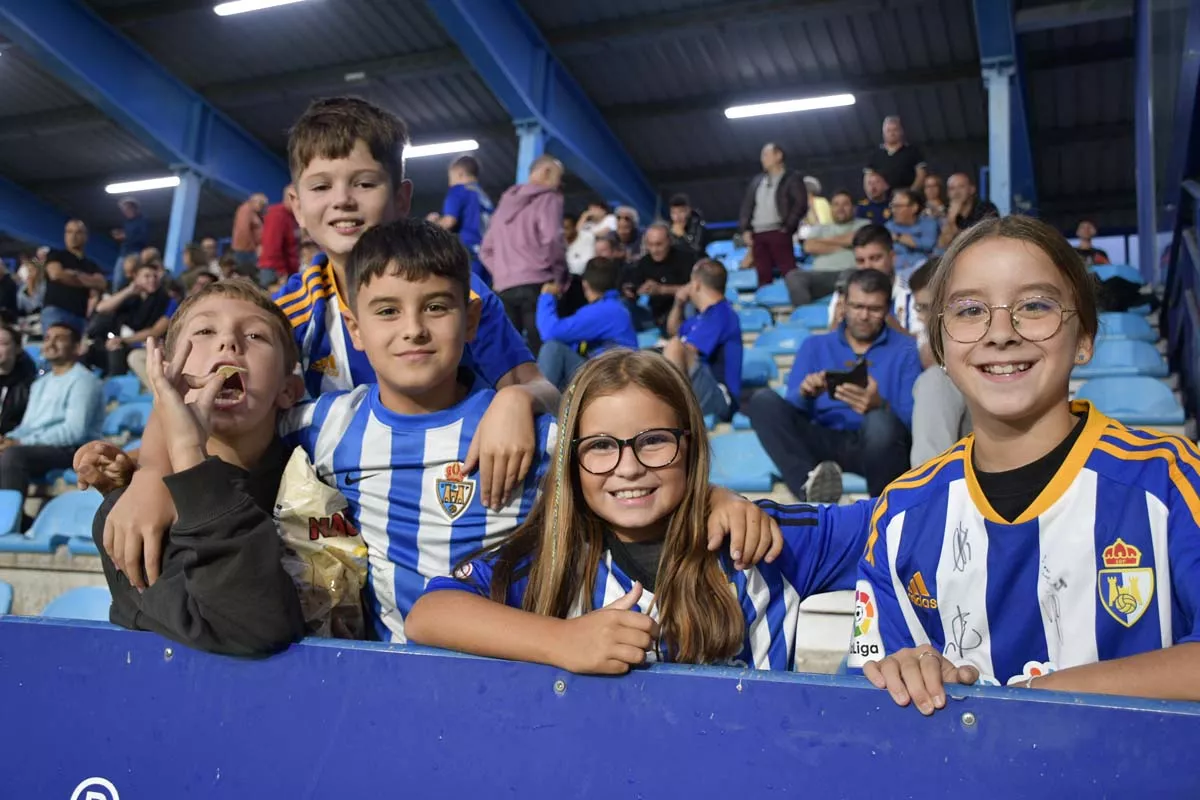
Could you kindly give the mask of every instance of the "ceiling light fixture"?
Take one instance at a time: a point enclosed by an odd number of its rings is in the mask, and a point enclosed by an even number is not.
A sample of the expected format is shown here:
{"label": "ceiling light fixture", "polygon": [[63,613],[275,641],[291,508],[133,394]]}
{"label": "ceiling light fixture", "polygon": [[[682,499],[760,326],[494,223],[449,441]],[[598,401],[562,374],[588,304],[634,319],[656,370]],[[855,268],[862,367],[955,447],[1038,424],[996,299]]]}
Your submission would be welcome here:
{"label": "ceiling light fixture", "polygon": [[304,0],[231,0],[231,2],[220,3],[213,8],[214,12],[220,16],[229,16],[244,13],[258,11],[275,7],[297,3]]}
{"label": "ceiling light fixture", "polygon": [[163,177],[114,183],[106,186],[105,191],[109,194],[123,194],[135,192],[177,187],[180,183],[180,178],[176,176]]}
{"label": "ceiling light fixture", "polygon": [[405,158],[409,159],[430,156],[469,152],[479,149],[479,143],[473,139],[467,139],[438,143],[407,146],[404,151]]}
{"label": "ceiling light fixture", "polygon": [[839,94],[836,95],[796,99],[730,107],[725,110],[725,116],[729,119],[736,119],[840,107],[853,105],[856,101],[853,94]]}

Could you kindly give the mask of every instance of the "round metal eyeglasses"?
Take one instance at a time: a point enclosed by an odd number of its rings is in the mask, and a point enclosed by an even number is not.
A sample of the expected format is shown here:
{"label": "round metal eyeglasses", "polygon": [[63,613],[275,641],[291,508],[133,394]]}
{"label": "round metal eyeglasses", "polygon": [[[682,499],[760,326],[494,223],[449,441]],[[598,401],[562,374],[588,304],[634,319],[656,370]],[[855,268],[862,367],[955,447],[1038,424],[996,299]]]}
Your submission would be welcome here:
{"label": "round metal eyeglasses", "polygon": [[957,300],[947,305],[939,316],[943,328],[948,336],[957,343],[970,344],[981,341],[989,330],[995,312],[1002,309],[1009,312],[1013,328],[1026,341],[1037,342],[1048,340],[1060,330],[1065,319],[1077,310],[1063,307],[1058,301],[1048,297],[1034,296],[1003,305],[991,305],[979,300],[969,299]]}

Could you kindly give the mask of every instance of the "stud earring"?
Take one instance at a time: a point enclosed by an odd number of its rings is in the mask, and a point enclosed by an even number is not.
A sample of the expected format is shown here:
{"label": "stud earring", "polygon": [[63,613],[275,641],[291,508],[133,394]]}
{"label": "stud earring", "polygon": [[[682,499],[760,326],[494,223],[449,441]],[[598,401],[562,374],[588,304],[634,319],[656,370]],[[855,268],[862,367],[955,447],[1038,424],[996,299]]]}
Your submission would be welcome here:
{"label": "stud earring", "polygon": [[1077,354],[1076,359],[1075,358],[1076,363],[1084,363],[1086,358],[1085,353],[1081,352]]}

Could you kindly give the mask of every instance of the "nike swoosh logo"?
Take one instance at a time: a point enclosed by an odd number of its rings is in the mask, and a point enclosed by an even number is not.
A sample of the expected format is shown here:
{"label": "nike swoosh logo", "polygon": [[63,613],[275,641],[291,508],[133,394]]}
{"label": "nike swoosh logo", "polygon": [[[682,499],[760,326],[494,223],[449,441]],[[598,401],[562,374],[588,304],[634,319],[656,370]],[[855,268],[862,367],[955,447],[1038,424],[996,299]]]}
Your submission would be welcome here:
{"label": "nike swoosh logo", "polygon": [[352,473],[347,475],[344,482],[348,485],[354,485],[364,480],[378,475],[379,473],[364,474],[360,473],[356,475]]}

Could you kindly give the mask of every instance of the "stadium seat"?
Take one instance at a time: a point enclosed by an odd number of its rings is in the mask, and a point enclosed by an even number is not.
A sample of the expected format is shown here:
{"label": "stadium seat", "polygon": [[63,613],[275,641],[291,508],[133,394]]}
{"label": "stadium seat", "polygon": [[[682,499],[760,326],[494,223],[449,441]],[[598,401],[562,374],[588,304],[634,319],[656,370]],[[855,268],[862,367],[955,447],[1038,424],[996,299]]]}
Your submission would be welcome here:
{"label": "stadium seat", "polygon": [[863,476],[853,473],[843,473],[843,494],[868,494],[868,490],[866,480]]}
{"label": "stadium seat", "polygon": [[744,388],[764,387],[777,378],[779,374],[778,368],[773,358],[769,354],[758,352],[752,349],[746,349],[743,353],[742,384]]}
{"label": "stadium seat", "polygon": [[770,313],[767,309],[760,306],[749,306],[738,309],[737,313],[742,332],[759,332],[771,326],[773,321]]}
{"label": "stadium seat", "polygon": [[829,328],[829,307],[827,302],[819,302],[798,307],[791,313],[788,322],[804,326],[811,330],[819,330]]}
{"label": "stadium seat", "polygon": [[791,306],[791,302],[786,285],[780,278],[755,290],[755,302],[770,308]]}
{"label": "stadium seat", "polygon": [[731,240],[719,240],[710,242],[706,245],[706,252],[709,257],[717,260],[721,260],[735,250],[735,243]]}
{"label": "stadium seat", "polygon": [[26,353],[33,361],[36,366],[40,369],[44,368],[45,362],[41,353],[41,344],[26,344],[23,349]]}
{"label": "stadium seat", "polygon": [[13,593],[12,587],[7,583],[0,581],[0,616],[11,613]]}
{"label": "stadium seat", "polygon": [[[93,519],[103,500],[102,496],[94,490],[82,491],[71,491],[54,497],[45,504],[36,517],[29,531],[24,534],[14,532],[0,536],[0,552],[50,553],[61,544],[74,537],[90,538]],[[14,530],[19,526],[15,523],[10,529]]]}
{"label": "stadium seat", "polygon": [[748,249],[744,247],[738,247],[730,251],[723,259],[719,259],[726,267],[727,271],[739,270],[745,257]]}
{"label": "stadium seat", "polygon": [[21,492],[13,490],[0,490],[0,531],[14,531],[19,529],[24,501],[24,497]]}
{"label": "stadium seat", "polygon": [[1115,278],[1119,278],[1138,285],[1144,285],[1145,281],[1140,272],[1132,266],[1126,265],[1101,265],[1090,268],[1092,273],[1098,281],[1103,282]]}
{"label": "stadium seat", "polygon": [[1168,368],[1163,358],[1154,345],[1149,342],[1119,339],[1102,339],[1097,342],[1092,359],[1089,363],[1075,368],[1072,372],[1072,379],[1087,379],[1103,377],[1142,376],[1161,378],[1169,374]]}
{"label": "stadium seat", "polygon": [[1143,315],[1129,312],[1109,312],[1100,314],[1099,325],[1099,339],[1126,339],[1150,342],[1157,342],[1159,336]]}
{"label": "stadium seat", "polygon": [[638,348],[643,349],[654,348],[662,337],[661,333],[656,327],[650,330],[637,333]]}
{"label": "stadium seat", "polygon": [[111,596],[107,587],[84,586],[69,590],[60,595],[50,602],[40,615],[47,618],[100,621],[108,622],[111,603]]}
{"label": "stadium seat", "polygon": [[738,292],[752,292],[756,290],[758,285],[758,279],[756,270],[748,269],[750,270],[738,270],[729,272],[727,278],[727,286],[732,288]]}
{"label": "stadium seat", "polygon": [[711,438],[712,458],[710,478],[713,483],[737,492],[768,492],[772,490],[777,470],[761,445],[756,434],[752,432],[736,432]]}
{"label": "stadium seat", "polygon": [[99,552],[94,540],[89,534],[88,538],[73,537],[69,539],[67,543],[68,551],[71,555],[84,556],[100,556]]}
{"label": "stadium seat", "polygon": [[745,414],[741,412],[736,412],[731,419],[731,424],[734,430],[752,430],[752,424],[750,418]]}
{"label": "stadium seat", "polygon": [[111,376],[103,382],[103,398],[106,406],[113,402],[123,403],[136,399],[141,393],[141,383],[135,375]]}
{"label": "stadium seat", "polygon": [[103,436],[116,436],[126,432],[135,436],[139,436],[143,433],[150,414],[151,403],[135,402],[121,405],[109,412],[103,424],[102,431]]}
{"label": "stadium seat", "polygon": [[1093,379],[1084,383],[1076,394],[1076,398],[1090,401],[1103,413],[1123,423],[1131,425],[1162,426],[1182,425],[1185,421],[1185,413],[1170,388],[1156,378],[1141,376],[1127,377],[1106,377]]}
{"label": "stadium seat", "polygon": [[790,323],[767,329],[761,333],[751,347],[756,351],[763,352],[774,356],[795,355],[799,348],[801,343],[808,335],[808,328]]}

